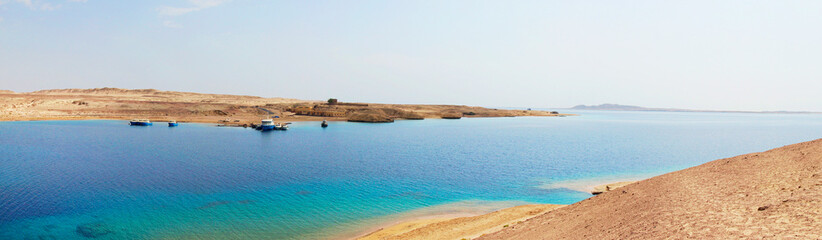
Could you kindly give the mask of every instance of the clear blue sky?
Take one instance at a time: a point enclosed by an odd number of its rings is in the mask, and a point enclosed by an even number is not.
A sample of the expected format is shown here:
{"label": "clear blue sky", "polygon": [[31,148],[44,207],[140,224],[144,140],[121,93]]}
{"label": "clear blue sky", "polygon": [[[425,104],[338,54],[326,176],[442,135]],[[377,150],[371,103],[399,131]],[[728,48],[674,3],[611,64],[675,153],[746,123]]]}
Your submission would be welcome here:
{"label": "clear blue sky", "polygon": [[822,1],[438,1],[321,1],[171,0],[167,1],[37,0],[0,0],[0,88],[22,92],[42,89],[111,87],[137,88],[314,99],[338,98],[344,101],[400,103],[437,103],[523,107],[567,107],[579,104],[614,103],[658,107],[730,110],[797,110],[822,111]]}

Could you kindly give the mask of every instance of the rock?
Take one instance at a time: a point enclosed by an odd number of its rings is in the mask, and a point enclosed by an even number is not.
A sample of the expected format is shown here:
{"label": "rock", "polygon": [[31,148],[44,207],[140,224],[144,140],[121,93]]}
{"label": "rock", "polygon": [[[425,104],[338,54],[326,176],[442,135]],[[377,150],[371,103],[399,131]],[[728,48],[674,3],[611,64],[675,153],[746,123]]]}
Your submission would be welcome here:
{"label": "rock", "polygon": [[95,238],[115,233],[107,225],[101,222],[96,222],[94,223],[89,223],[77,226],[76,231],[79,234],[84,237],[91,238]]}
{"label": "rock", "polygon": [[409,111],[408,112],[404,112],[404,113],[400,115],[401,118],[409,120],[424,120],[424,116],[418,113]]}
{"label": "rock", "polygon": [[444,115],[440,116],[444,119],[459,119],[461,118],[463,114],[458,112],[447,112],[445,113],[442,114]]}
{"label": "rock", "polygon": [[348,119],[349,122],[361,122],[378,123],[382,123],[393,122],[394,120],[382,111],[376,110],[368,111],[359,113],[355,113],[351,115]]}
{"label": "rock", "polygon": [[424,116],[423,115],[413,111],[390,108],[380,108],[375,110],[379,111],[377,112],[373,112],[378,114],[383,113],[390,118],[400,118],[410,120],[423,120]]}

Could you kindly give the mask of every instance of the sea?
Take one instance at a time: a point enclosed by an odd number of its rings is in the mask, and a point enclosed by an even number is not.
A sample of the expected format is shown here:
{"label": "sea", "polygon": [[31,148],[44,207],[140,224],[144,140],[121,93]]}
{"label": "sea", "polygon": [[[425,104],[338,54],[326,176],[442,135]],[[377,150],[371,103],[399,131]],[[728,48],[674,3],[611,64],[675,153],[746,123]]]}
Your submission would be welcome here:
{"label": "sea", "polygon": [[403,120],[392,123],[365,123],[331,122],[329,128],[321,128],[319,122],[294,122],[289,130],[262,132],[246,128],[218,127],[212,124],[181,123],[179,127],[168,127],[160,121],[152,126],[129,126],[126,121],[105,120],[0,122],[0,239],[344,239],[363,234],[385,223],[432,214],[480,213],[527,203],[571,204],[593,196],[587,190],[593,185],[625,180],[637,180],[696,166],[710,161],[822,138],[822,114],[801,114],[578,111],[579,116]]}

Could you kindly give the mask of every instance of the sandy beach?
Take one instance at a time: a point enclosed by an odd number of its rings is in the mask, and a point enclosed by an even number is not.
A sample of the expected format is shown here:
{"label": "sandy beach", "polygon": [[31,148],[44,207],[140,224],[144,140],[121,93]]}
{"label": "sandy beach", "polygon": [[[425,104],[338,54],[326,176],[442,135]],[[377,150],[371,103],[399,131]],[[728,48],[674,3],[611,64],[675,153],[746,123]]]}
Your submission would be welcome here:
{"label": "sandy beach", "polygon": [[506,208],[485,214],[468,216],[452,215],[435,215],[406,220],[395,224],[383,227],[366,235],[357,237],[356,239],[366,240],[391,239],[472,239],[482,235],[495,232],[505,228],[513,226],[533,217],[561,207],[564,205],[539,204],[532,204]]}
{"label": "sandy beach", "polygon": [[[361,239],[365,240],[388,239],[473,239],[483,235],[493,233],[521,223],[526,220],[559,208],[566,205],[544,204],[526,204],[496,209],[513,203],[503,203],[466,204],[447,204],[413,211],[396,216],[395,220],[383,222],[370,228],[362,234],[360,234],[353,238],[340,238],[344,239]],[[562,182],[552,185],[555,188],[567,188],[585,192],[605,192],[623,187],[629,184],[637,182],[632,180],[613,182],[605,182],[616,180],[633,179],[637,177],[606,177],[600,178]],[[547,185],[540,188],[549,188]]]}

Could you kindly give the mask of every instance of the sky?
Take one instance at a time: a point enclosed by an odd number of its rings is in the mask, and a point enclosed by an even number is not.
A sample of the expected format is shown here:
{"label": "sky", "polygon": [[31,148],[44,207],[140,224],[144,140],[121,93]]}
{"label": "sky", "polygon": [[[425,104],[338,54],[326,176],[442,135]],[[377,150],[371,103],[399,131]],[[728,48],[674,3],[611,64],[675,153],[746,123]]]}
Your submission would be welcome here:
{"label": "sky", "polygon": [[109,87],[235,94],[320,100],[332,97],[345,101],[388,103],[459,104],[498,107],[556,108],[585,104],[613,103],[654,107],[724,110],[763,110],[822,111],[822,1],[527,1],[435,0],[413,1],[356,1],[145,0],[135,1],[67,0],[0,0],[0,89],[24,92],[44,89]]}

